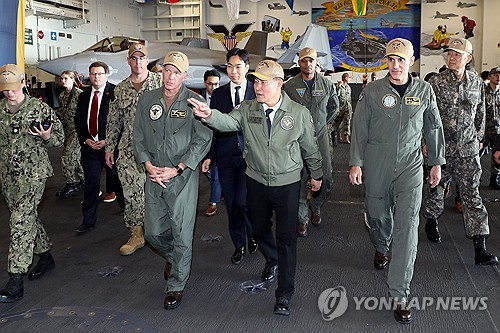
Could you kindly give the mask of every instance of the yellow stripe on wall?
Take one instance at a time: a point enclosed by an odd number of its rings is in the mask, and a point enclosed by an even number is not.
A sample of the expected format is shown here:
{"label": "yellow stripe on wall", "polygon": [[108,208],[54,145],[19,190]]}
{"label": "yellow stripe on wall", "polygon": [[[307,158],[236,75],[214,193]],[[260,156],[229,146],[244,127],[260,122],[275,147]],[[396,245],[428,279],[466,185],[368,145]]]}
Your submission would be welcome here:
{"label": "yellow stripe on wall", "polygon": [[25,25],[25,0],[19,0],[18,7],[17,27],[16,50],[16,63],[20,68],[24,70],[25,63],[24,54],[25,54],[24,49]]}

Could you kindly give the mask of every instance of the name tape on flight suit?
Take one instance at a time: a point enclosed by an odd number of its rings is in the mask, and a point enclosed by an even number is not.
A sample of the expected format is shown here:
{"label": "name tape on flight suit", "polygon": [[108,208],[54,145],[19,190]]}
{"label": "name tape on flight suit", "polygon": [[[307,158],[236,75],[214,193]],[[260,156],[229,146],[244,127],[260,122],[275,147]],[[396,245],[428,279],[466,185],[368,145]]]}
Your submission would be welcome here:
{"label": "name tape on flight suit", "polygon": [[420,98],[418,97],[405,97],[405,104],[408,105],[420,105]]}
{"label": "name tape on flight suit", "polygon": [[175,118],[184,119],[186,118],[186,110],[172,110],[170,116],[171,118]]}
{"label": "name tape on flight suit", "polygon": [[324,90],[313,90],[312,92],[312,96],[314,97],[318,97],[323,96],[325,95]]}

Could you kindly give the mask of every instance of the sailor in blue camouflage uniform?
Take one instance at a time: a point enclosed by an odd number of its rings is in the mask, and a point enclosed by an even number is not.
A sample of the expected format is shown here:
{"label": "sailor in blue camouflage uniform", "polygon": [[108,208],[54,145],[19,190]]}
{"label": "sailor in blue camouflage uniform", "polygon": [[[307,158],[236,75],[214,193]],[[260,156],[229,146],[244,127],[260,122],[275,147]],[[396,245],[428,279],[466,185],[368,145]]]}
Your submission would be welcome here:
{"label": "sailor in blue camouflage uniform", "polygon": [[[486,251],[486,238],[489,234],[488,215],[479,193],[480,180],[482,171],[480,161],[479,152],[485,129],[485,102],[483,82],[477,73],[469,67],[472,60],[472,44],[464,38],[451,38],[445,59],[447,69],[428,80],[435,92],[438,106],[443,125],[446,147],[446,164],[442,172],[444,183],[451,177],[457,181],[462,198],[463,210],[463,218],[466,236],[472,238],[475,251],[475,265],[498,265],[498,258]],[[444,186],[437,186],[436,190],[430,191],[426,201],[424,215],[427,219],[425,230],[430,241],[436,243],[441,242],[441,237],[438,227],[438,218],[444,210]]]}
{"label": "sailor in blue camouflage uniform", "polygon": [[7,203],[10,213],[10,241],[8,257],[8,270],[10,278],[4,289],[0,290],[0,303],[9,303],[22,298],[24,293],[23,278],[33,260],[33,254],[39,254],[39,261],[27,276],[31,281],[43,276],[45,272],[55,267],[54,261],[50,252],[52,245],[38,216],[37,209],[44,191],[46,178],[53,175],[53,170],[46,149],[51,146],[62,146],[64,139],[64,134],[62,124],[52,109],[46,104],[23,93],[25,83],[23,71],[17,66],[12,64],[8,64],[0,67],[0,89],[7,98],[0,100],[0,175],[1,191]]}

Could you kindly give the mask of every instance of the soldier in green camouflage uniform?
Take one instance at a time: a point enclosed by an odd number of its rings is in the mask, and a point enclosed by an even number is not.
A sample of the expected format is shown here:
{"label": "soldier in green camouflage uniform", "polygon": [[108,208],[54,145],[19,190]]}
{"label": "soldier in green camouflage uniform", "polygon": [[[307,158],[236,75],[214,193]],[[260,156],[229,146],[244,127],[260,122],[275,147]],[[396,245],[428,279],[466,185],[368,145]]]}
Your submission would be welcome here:
{"label": "soldier in green camouflage uniform", "polygon": [[81,149],[76,131],[74,118],[77,106],[78,98],[82,90],[76,86],[77,78],[76,74],[72,71],[66,70],[61,75],[61,83],[67,89],[59,95],[60,108],[56,112],[63,125],[64,129],[65,139],[61,161],[61,167],[66,183],[65,187],[56,193],[57,197],[65,198],[73,195],[83,188],[84,176],[82,166],[80,162],[81,156]]}
{"label": "soldier in green camouflage uniform", "polygon": [[338,86],[337,91],[339,99],[339,114],[338,116],[340,123],[338,130],[339,136],[341,132],[345,139],[345,143],[350,143],[351,126],[352,110],[351,89],[349,85],[350,76],[349,73],[344,73],[342,76],[342,81]]}
{"label": "soldier in green camouflage uniform", "polygon": [[[457,181],[462,198],[463,210],[463,218],[467,237],[473,237],[475,252],[475,263],[483,265],[495,265],[499,263],[496,257],[486,251],[485,239],[489,233],[488,214],[479,194],[480,177],[482,172],[479,155],[480,143],[483,138],[485,130],[485,110],[483,82],[477,73],[469,68],[472,57],[472,45],[468,40],[461,38],[451,38],[445,59],[447,66],[446,70],[432,77],[429,81],[435,91],[437,102],[443,125],[446,147],[446,165],[441,172],[445,184],[450,177]],[[441,240],[437,219],[442,213],[444,209],[444,186],[437,186],[435,191],[430,192],[426,201],[424,215],[427,219],[425,230],[429,241],[439,243]]]}
{"label": "soldier in green camouflage uniform", "polygon": [[36,266],[27,277],[31,280],[38,279],[47,271],[55,267],[50,251],[52,244],[45,231],[38,217],[37,208],[41,200],[45,186],[45,179],[54,174],[47,152],[47,147],[63,145],[64,135],[62,125],[55,113],[48,105],[34,98],[24,95],[23,91],[24,83],[24,72],[16,65],[9,64],[0,67],[0,89],[7,98],[0,100],[0,176],[1,190],[9,208],[10,214],[10,243],[8,257],[8,270],[10,278],[4,289],[0,290],[0,303],[13,302],[23,297],[23,274],[27,273],[33,259],[33,254],[39,254],[40,258]]}
{"label": "soldier in green camouflage uniform", "polygon": [[[162,75],[158,73],[152,73],[147,70],[148,60],[148,52],[145,46],[141,44],[133,44],[129,50],[129,55],[127,60],[132,72],[131,76],[119,83],[114,90],[116,99],[110,104],[106,130],[106,162],[110,168],[116,162],[120,180],[122,184],[125,203],[124,219],[126,227],[130,229],[131,235],[128,241],[120,249],[121,255],[129,255],[144,246],[143,226],[144,210],[144,188],[146,177],[144,167],[138,164],[135,158],[133,150],[133,126],[139,97],[146,91],[162,87]],[[119,156],[115,162],[113,152],[118,145]]]}
{"label": "soldier in green camouflage uniform", "polygon": [[485,133],[485,144],[489,144],[493,149],[491,168],[491,174],[489,186],[500,191],[500,164],[495,159],[495,154],[500,156],[500,78],[500,66],[491,69],[489,76],[489,82],[485,89],[486,126]]}

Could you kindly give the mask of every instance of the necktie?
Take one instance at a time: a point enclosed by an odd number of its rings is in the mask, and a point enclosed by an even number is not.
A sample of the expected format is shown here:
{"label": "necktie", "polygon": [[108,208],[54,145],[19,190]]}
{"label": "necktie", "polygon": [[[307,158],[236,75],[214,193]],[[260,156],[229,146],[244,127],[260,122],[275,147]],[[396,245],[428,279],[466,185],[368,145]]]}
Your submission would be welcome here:
{"label": "necktie", "polygon": [[89,119],[89,132],[94,138],[98,133],[97,125],[98,105],[98,91],[95,91],[94,94],[91,105],[91,111]]}
{"label": "necktie", "polygon": [[240,104],[240,100],[239,89],[241,88],[240,86],[236,86],[235,88],[234,105],[235,106],[239,105]]}
{"label": "necktie", "polygon": [[270,108],[265,111],[267,124],[268,130],[268,136],[270,136],[271,128],[271,124],[270,113],[273,112],[273,109]]}

